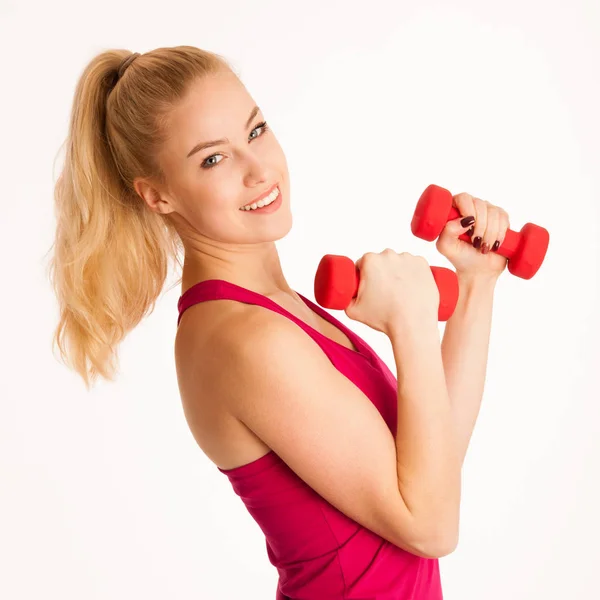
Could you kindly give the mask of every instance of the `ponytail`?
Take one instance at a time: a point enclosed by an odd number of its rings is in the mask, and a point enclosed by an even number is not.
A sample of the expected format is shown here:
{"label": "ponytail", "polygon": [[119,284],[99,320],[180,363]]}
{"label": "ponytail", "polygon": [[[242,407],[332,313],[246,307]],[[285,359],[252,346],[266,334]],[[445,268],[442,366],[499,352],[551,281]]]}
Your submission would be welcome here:
{"label": "ponytail", "polygon": [[113,50],[101,53],[90,62],[79,79],[74,95],[63,168],[56,182],[54,192],[56,229],[49,275],[59,304],[60,316],[51,347],[58,347],[62,361],[81,375],[88,390],[97,377],[113,380],[118,366],[117,345],[153,309],[167,278],[170,260],[181,266],[182,242],[168,217],[153,213],[131,185],[134,177],[151,177],[164,182],[164,176],[155,160],[166,133],[158,127],[168,112],[183,96],[194,79],[230,66],[218,55],[189,46],[158,49],[134,58],[119,79],[119,67],[131,53],[123,50]]}

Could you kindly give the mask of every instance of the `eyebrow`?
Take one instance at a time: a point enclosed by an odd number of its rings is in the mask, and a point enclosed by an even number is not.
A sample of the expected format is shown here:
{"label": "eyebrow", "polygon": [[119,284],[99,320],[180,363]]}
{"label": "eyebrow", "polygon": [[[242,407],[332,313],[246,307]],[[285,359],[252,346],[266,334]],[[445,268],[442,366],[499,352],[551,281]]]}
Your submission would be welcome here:
{"label": "eyebrow", "polygon": [[[193,147],[187,155],[186,158],[190,157],[197,152],[210,147],[222,144],[229,143],[228,138],[221,139],[207,142],[199,143]],[[246,130],[249,127],[251,122],[259,111],[260,110],[258,106],[255,106],[251,112],[245,126]]]}

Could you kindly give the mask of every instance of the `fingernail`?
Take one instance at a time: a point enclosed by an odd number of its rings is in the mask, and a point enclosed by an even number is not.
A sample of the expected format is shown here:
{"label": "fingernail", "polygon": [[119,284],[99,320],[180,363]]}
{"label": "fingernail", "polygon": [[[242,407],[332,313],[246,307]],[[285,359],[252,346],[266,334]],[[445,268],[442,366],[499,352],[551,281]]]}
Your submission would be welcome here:
{"label": "fingernail", "polygon": [[488,244],[486,243],[485,242],[482,246],[481,250],[482,254],[486,254],[489,252],[490,248]]}
{"label": "fingernail", "polygon": [[473,246],[478,249],[480,248],[482,240],[482,237],[478,236],[476,236],[473,240]]}
{"label": "fingernail", "polygon": [[460,222],[461,226],[463,227],[467,227],[473,224],[475,220],[475,216],[468,216],[463,218]]}
{"label": "fingernail", "polygon": [[499,246],[500,246],[500,242],[498,240],[493,244],[492,251],[494,251],[498,250]]}
{"label": "fingernail", "polygon": [[467,231],[465,232],[467,235],[471,237],[473,235],[474,231],[474,227],[472,227]]}

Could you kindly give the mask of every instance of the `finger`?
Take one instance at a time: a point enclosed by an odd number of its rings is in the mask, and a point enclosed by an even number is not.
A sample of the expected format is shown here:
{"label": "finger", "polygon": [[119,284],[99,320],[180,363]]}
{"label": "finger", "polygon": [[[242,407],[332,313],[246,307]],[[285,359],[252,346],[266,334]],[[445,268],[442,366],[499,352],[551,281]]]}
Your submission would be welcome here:
{"label": "finger", "polygon": [[488,203],[487,208],[487,216],[486,214],[487,223],[486,230],[483,236],[481,248],[482,253],[487,254],[491,249],[497,239],[500,223],[500,216],[498,208],[493,205]]}
{"label": "finger", "polygon": [[453,204],[457,209],[462,217],[469,216],[475,216],[476,218],[473,196],[465,192],[453,196]]}
{"label": "finger", "polygon": [[496,247],[492,246],[495,252],[502,244],[506,236],[506,233],[510,227],[509,216],[507,212],[500,208],[498,211],[498,216],[499,222],[497,238]]}
{"label": "finger", "polygon": [[468,230],[473,226],[474,221],[474,217],[464,217],[460,216],[447,222],[442,231],[440,237],[444,237],[448,236],[452,238],[457,238]]}
{"label": "finger", "polygon": [[473,227],[472,241],[475,248],[479,249],[481,246],[482,240],[487,227],[487,202],[477,197],[473,197],[473,202],[475,210],[475,214],[476,220]]}

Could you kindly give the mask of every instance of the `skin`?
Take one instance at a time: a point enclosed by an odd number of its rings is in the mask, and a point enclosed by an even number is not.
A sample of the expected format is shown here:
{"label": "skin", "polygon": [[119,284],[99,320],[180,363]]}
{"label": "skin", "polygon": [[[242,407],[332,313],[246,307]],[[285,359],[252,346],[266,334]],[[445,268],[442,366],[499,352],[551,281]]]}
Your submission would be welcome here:
{"label": "skin", "polygon": [[[484,388],[491,329],[493,301],[496,282],[508,263],[506,258],[489,249],[497,239],[502,243],[510,226],[508,214],[501,208],[467,193],[460,193],[453,197],[453,204],[462,216],[447,223],[436,244],[437,248],[453,265],[457,273],[459,284],[459,299],[452,317],[447,321],[441,345],[442,357],[447,388],[455,421],[460,455],[463,463],[480,409]],[[483,239],[479,249],[461,239],[457,239],[471,227],[473,231],[472,239],[479,236]],[[476,216],[474,226],[462,227],[460,221],[465,216]]]}
{"label": "skin", "polygon": [[[284,153],[272,130],[252,129],[266,119],[260,110],[246,130],[244,125],[256,103],[236,75],[226,70],[219,74],[197,81],[181,104],[173,111],[169,124],[169,138],[159,158],[168,182],[166,188],[141,178],[134,181],[134,187],[151,210],[171,218],[183,242],[185,255],[182,277],[182,294],[199,280],[224,279],[273,299],[304,320],[315,323],[315,316],[288,284],[283,273],[275,243],[289,232],[292,226],[289,174]],[[447,321],[441,347],[447,385],[457,426],[457,435],[463,461],[481,404],[487,361],[494,289],[498,278],[506,266],[507,259],[490,250],[496,240],[502,243],[509,225],[508,214],[501,208],[466,192],[452,197],[461,217],[446,224],[436,244],[437,250],[453,264],[459,278],[460,296],[454,315]],[[252,439],[244,456],[230,454],[217,440],[211,424],[203,434],[191,415],[190,419],[198,440],[213,460],[231,465],[257,458],[268,448],[257,439]],[[279,184],[283,204],[277,212],[266,215],[249,214],[238,209],[275,185]],[[201,151],[186,159],[187,153],[199,142],[228,137],[229,143]],[[457,238],[472,227],[472,239],[483,238],[479,249]],[[330,336],[342,341],[343,334],[319,320]],[[460,218],[475,215],[475,225],[460,226]],[[219,163],[211,169],[202,169],[201,164],[216,153],[209,163]],[[228,436],[244,435],[230,423]]]}
{"label": "skin", "polygon": [[[169,138],[159,158],[169,187],[161,187],[142,179],[135,180],[134,186],[151,210],[171,218],[183,241],[185,256],[182,277],[182,293],[198,281],[208,279],[224,279],[272,298],[286,298],[285,302],[297,304],[301,313],[305,313],[306,306],[287,282],[283,273],[275,243],[290,231],[292,224],[289,175],[286,157],[272,130],[254,127],[267,120],[259,110],[248,128],[243,127],[257,104],[237,76],[227,70],[219,74],[202,79],[193,86],[185,99],[172,113],[169,124]],[[276,212],[266,215],[251,214],[238,209],[270,189],[275,183],[279,184],[283,204]],[[198,143],[227,137],[231,143],[204,149],[186,159],[187,153]],[[210,169],[202,169],[201,164],[210,157],[208,164],[218,163]]]}

